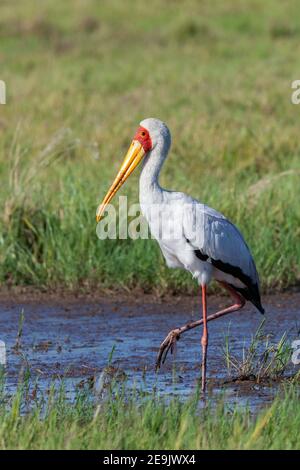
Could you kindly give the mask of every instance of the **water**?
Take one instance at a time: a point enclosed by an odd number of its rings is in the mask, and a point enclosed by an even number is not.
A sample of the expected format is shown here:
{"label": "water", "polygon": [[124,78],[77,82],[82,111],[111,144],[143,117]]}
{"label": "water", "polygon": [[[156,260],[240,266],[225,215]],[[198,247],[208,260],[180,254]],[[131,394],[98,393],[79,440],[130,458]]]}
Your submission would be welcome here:
{"label": "water", "polygon": [[[170,330],[200,316],[201,311],[198,299],[182,298],[161,302],[142,297],[132,301],[120,301],[104,298],[99,301],[52,301],[41,303],[27,301],[14,304],[0,303],[0,341],[5,341],[6,351],[7,393],[13,393],[24,370],[29,368],[32,380],[37,378],[40,389],[47,389],[52,380],[60,381],[63,377],[71,399],[76,388],[92,382],[94,376],[98,381],[101,374],[106,369],[105,381],[114,377],[118,381],[126,380],[129,387],[135,386],[151,393],[153,386],[160,395],[179,395],[183,398],[190,396],[197,387],[201,373],[201,329],[197,328],[183,334],[177,345],[176,358],[170,355],[157,375],[154,369],[157,350],[161,342]],[[234,381],[234,372],[227,370],[224,354],[225,336],[228,335],[231,351],[235,356],[241,358],[244,348],[248,346],[263,317],[250,304],[240,312],[234,313],[209,323],[208,378],[208,388],[213,399],[223,394],[228,404],[239,403],[242,407],[246,404],[255,409],[272,400],[278,386],[276,382],[257,384],[253,381]],[[264,302],[266,309],[264,332],[275,344],[286,331],[290,341],[300,338],[300,294],[268,297]],[[222,308],[228,299],[209,297],[210,313]],[[25,315],[18,349],[15,348],[22,310]],[[300,368],[291,363],[287,374],[295,373]],[[105,369],[110,359],[110,367]]]}

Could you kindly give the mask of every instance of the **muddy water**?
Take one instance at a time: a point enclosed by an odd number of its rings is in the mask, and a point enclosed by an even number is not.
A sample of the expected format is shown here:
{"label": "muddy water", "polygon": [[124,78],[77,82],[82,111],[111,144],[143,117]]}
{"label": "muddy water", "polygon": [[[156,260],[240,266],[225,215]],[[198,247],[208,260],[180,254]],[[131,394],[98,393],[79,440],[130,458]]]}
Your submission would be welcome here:
{"label": "muddy water", "polygon": [[[39,388],[47,388],[53,379],[60,381],[62,376],[71,397],[77,388],[100,376],[107,365],[113,348],[113,354],[106,378],[115,375],[116,379],[122,381],[125,377],[129,387],[134,385],[151,392],[154,386],[161,395],[179,394],[182,398],[190,396],[196,388],[200,375],[201,353],[200,338],[202,330],[198,328],[184,334],[178,343],[176,357],[170,355],[159,373],[155,375],[154,366],[158,346],[170,329],[199,318],[200,310],[198,299],[180,299],[162,302],[140,299],[131,302],[110,300],[105,298],[98,301],[54,301],[45,304],[25,302],[12,305],[0,302],[0,340],[5,341],[7,352],[7,391],[13,393],[21,375],[28,366],[33,380],[38,377]],[[229,333],[229,342],[232,354],[241,358],[244,348],[248,346],[263,317],[250,305],[242,311],[209,323],[210,338],[208,360],[209,388],[212,398],[224,393],[228,403],[246,403],[255,408],[271,400],[278,386],[275,382],[258,384],[253,381],[233,381],[234,371],[228,371],[224,357],[225,338]],[[269,297],[263,300],[266,308],[264,332],[275,344],[286,331],[291,341],[300,337],[300,294]],[[209,297],[209,308],[212,313],[223,306],[227,299]],[[15,349],[20,313],[24,310],[24,320],[19,350]],[[291,365],[288,373],[295,373],[299,367]]]}

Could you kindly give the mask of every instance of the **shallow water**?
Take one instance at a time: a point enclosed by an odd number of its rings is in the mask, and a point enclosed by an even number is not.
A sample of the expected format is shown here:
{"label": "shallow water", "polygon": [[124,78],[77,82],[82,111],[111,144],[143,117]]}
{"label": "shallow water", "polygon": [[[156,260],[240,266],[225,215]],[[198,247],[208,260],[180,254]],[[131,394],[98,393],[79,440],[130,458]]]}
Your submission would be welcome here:
{"label": "shallow water", "polygon": [[[12,394],[23,371],[29,366],[32,380],[38,377],[38,386],[45,390],[53,379],[59,380],[63,377],[70,397],[74,396],[74,391],[94,377],[99,378],[107,365],[113,348],[113,354],[105,380],[114,376],[117,381],[126,380],[127,384],[151,392],[154,386],[159,394],[187,397],[196,389],[201,372],[201,329],[197,328],[184,334],[177,345],[176,356],[168,356],[167,361],[157,375],[154,368],[158,346],[171,329],[198,318],[201,313],[198,299],[179,299],[168,302],[142,301],[112,301],[107,298],[97,302],[72,302],[58,301],[41,305],[29,302],[12,305],[5,303],[0,304],[0,339],[6,343],[7,357],[6,373],[7,377],[6,390]],[[238,403],[255,409],[271,400],[279,385],[275,382],[258,384],[253,381],[233,381],[234,371],[228,371],[224,357],[225,336],[229,335],[231,352],[237,357],[242,357],[243,348],[247,347],[263,318],[250,304],[243,310],[209,323],[208,388],[213,399],[223,393],[228,404]],[[264,302],[266,309],[264,333],[275,344],[286,331],[290,341],[300,337],[300,294],[267,297]],[[209,297],[210,314],[223,306],[228,299]],[[20,313],[24,310],[24,321],[19,350],[15,349]],[[294,366],[291,362],[288,373],[295,373],[300,366]]]}

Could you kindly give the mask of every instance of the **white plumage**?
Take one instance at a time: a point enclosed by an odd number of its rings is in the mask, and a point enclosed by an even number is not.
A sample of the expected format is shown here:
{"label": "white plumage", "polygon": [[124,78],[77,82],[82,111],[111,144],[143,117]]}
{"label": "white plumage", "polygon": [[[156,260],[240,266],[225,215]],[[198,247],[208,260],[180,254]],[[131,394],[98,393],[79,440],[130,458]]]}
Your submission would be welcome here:
{"label": "white plumage", "polygon": [[183,193],[164,190],[159,184],[158,179],[160,170],[169,150],[171,142],[170,134],[166,125],[157,119],[146,119],[139,124],[149,131],[154,147],[145,158],[140,179],[140,203],[142,212],[148,223],[153,236],[157,239],[167,264],[171,268],[183,268],[189,271],[198,281],[200,285],[208,284],[212,279],[225,282],[231,285],[243,294],[246,300],[250,300],[263,312],[259,296],[259,280],[257,271],[250,251],[240,232],[224,215]]}
{"label": "white plumage", "polygon": [[[202,390],[205,391],[206,375],[206,363],[208,339],[207,322],[243,308],[246,300],[251,301],[262,314],[264,312],[260,298],[258,274],[250,251],[240,232],[224,215],[183,193],[165,190],[159,184],[159,173],[170,148],[171,138],[168,127],[161,120],[150,118],[142,121],[118,174],[111,187],[97,211],[97,220],[100,221],[105,208],[115,194],[142,159],[143,165],[139,185],[139,193],[141,210],[149,225],[152,234],[157,240],[169,268],[183,268],[190,272],[202,287],[202,300],[203,318],[171,331],[160,346],[157,362],[157,368],[164,361],[169,351],[184,332],[203,324],[202,347]],[[206,287],[213,278],[229,292],[234,301],[233,305],[207,317]]]}

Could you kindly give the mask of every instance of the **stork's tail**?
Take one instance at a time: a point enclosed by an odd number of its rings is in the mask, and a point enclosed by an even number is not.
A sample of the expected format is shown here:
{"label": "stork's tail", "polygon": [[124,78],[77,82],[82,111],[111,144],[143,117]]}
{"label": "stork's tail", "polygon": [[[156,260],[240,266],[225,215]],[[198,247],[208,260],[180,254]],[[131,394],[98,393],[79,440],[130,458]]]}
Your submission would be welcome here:
{"label": "stork's tail", "polygon": [[238,292],[247,300],[251,302],[258,310],[261,314],[265,314],[265,310],[262,305],[260,295],[259,288],[257,284],[253,285],[252,283],[252,285],[244,288],[239,288],[235,286],[231,286]]}

